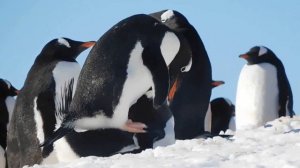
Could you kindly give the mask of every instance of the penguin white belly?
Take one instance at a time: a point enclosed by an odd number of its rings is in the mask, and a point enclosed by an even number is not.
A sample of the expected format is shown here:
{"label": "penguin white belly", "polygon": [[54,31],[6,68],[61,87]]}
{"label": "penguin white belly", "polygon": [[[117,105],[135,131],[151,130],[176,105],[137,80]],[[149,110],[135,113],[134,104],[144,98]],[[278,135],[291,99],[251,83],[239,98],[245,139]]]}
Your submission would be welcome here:
{"label": "penguin white belly", "polygon": [[231,117],[228,128],[229,129],[233,131],[236,131],[236,121],[235,117]]}
{"label": "penguin white belly", "polygon": [[175,123],[174,121],[174,117],[171,117],[167,122],[165,128],[164,127],[165,137],[155,142],[154,141],[153,147],[155,148],[159,146],[164,146],[171,145],[175,143],[175,136],[174,127]]}
{"label": "penguin white belly", "polygon": [[[55,83],[55,101],[56,115],[55,113],[56,121],[56,129],[60,127],[62,121],[64,116],[60,109],[65,108],[66,105],[65,102],[66,94],[71,91],[66,89],[71,85],[72,85],[71,80],[75,80],[73,81],[72,92],[72,99],[73,97],[76,89],[77,83],[81,68],[79,64],[76,62],[59,61],[55,67],[52,72]],[[70,161],[80,157],[73,151],[69,144],[67,143],[65,138],[61,138],[61,139],[57,141],[52,145],[54,145],[54,149],[47,158],[44,158],[43,163],[46,164],[52,163],[50,164],[56,163],[60,161]],[[40,130],[42,131],[42,126]],[[44,141],[39,141],[42,142]]]}
{"label": "penguin white belly", "polygon": [[208,109],[206,113],[205,119],[205,123],[204,127],[205,131],[210,132],[211,132],[211,127],[212,115],[211,108],[211,104],[209,103]]}
{"label": "penguin white belly", "polygon": [[[79,119],[75,121],[75,129],[85,129],[110,128],[121,128],[125,124],[128,119],[128,112],[131,105],[135,103],[142,95],[146,93],[149,88],[153,86],[152,75],[148,68],[143,64],[142,55],[143,49],[142,45],[139,40],[130,54],[130,56],[127,68],[127,78],[124,83],[122,91],[118,105],[115,107],[113,115],[111,118],[104,115],[106,114],[101,114],[91,117],[86,117]],[[154,88],[153,91],[154,94]]]}
{"label": "penguin white belly", "polygon": [[6,163],[5,152],[3,148],[2,147],[1,145],[0,147],[0,168],[5,168]]}
{"label": "penguin white belly", "polygon": [[56,116],[56,122],[57,120],[56,128],[60,128],[59,127],[64,116],[61,112],[61,108],[65,108],[65,95],[71,90],[67,90],[67,89],[71,83],[71,80],[74,80],[72,88],[72,96],[73,98],[76,89],[77,83],[77,82],[81,69],[80,65],[76,62],[59,61],[55,67],[52,72],[55,83],[55,96]]}
{"label": "penguin white belly", "polygon": [[9,114],[9,121],[7,125],[7,129],[8,128],[11,117],[14,109],[15,103],[15,99],[13,97],[9,96],[5,99],[5,103]]}
{"label": "penguin white belly", "polygon": [[277,72],[276,67],[268,63],[260,63],[262,64],[249,65],[245,65],[241,71],[238,83],[236,99],[236,130],[247,129],[264,125],[268,121],[278,118],[278,114],[279,104],[278,105],[279,97],[278,83],[277,76]]}

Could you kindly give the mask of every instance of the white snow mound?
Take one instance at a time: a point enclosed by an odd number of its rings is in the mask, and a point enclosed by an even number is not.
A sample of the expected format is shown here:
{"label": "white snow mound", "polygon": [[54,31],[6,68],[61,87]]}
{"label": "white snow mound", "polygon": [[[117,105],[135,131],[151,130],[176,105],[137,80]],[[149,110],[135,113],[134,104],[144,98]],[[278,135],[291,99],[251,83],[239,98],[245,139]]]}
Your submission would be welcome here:
{"label": "white snow mound", "polygon": [[297,116],[293,118],[283,117],[275,120],[266,124],[265,126],[254,129],[234,132],[228,131],[235,134],[235,136],[229,139],[217,137],[206,139],[197,139],[181,141],[177,140],[175,144],[167,147],[158,147],[154,149],[150,149],[138,154],[115,155],[110,157],[89,157],[81,158],[70,163],[62,163],[54,165],[34,165],[33,168],[122,168],[126,167],[133,168],[158,168],[204,168],[208,167],[213,168],[217,167],[224,168],[248,168],[253,167],[262,168],[266,167],[279,168],[296,168],[300,167],[300,159],[299,155],[300,151],[300,117]]}

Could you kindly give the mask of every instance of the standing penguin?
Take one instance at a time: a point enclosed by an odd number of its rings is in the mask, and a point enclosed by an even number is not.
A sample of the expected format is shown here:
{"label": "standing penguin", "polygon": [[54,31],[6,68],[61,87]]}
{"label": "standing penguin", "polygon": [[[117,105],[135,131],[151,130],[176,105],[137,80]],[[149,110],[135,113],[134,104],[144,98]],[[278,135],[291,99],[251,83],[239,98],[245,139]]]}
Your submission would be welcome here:
{"label": "standing penguin", "polygon": [[64,99],[73,95],[73,90],[75,88],[80,71],[80,67],[76,60],[77,57],[81,52],[95,44],[95,42],[84,42],[76,41],[66,38],[59,38],[51,41],[46,45],[36,59],[28,74],[24,85],[17,99],[8,135],[7,157],[9,167],[14,168],[18,168],[27,165],[32,165],[41,162],[43,157],[47,157],[53,149],[53,147],[47,148],[47,151],[39,149],[39,144],[43,142],[45,138],[52,136],[56,126],[60,124],[61,118],[65,115],[63,109],[68,106],[70,99]]}
{"label": "standing penguin", "polygon": [[98,41],[90,53],[82,69],[75,94],[69,109],[69,112],[61,126],[56,132],[54,136],[46,141],[43,145],[47,146],[68,133],[78,129],[83,129],[88,130],[114,128],[136,133],[144,133],[147,126],[139,122],[134,122],[128,119],[128,112],[130,107],[143,95],[152,87],[153,97],[153,106],[155,109],[164,108],[168,108],[166,99],[169,87],[169,82],[168,65],[172,62],[180,47],[180,41],[174,32],[148,15],[141,14],[132,16],[119,22],[103,35]]}
{"label": "standing penguin", "polygon": [[173,62],[169,65],[171,84],[172,88],[174,88],[171,93],[175,92],[170,100],[170,108],[173,113],[175,121],[175,135],[176,139],[192,139],[204,133],[204,122],[210,99],[212,86],[211,88],[212,75],[211,64],[203,43],[200,37],[195,29],[181,13],[173,10],[163,10],[165,11],[149,14],[176,32],[180,37],[181,48]]}
{"label": "standing penguin", "polygon": [[241,71],[238,83],[236,99],[236,125],[237,129],[245,129],[264,125],[268,121],[270,121],[282,116],[292,116],[295,114],[293,110],[293,97],[291,88],[282,63],[271,50],[263,46],[256,46],[252,48],[245,54],[241,55],[238,57],[246,59],[247,63]]}
{"label": "standing penguin", "polygon": [[6,147],[7,133],[7,129],[9,125],[9,122],[11,118],[13,111],[15,103],[15,99],[12,97],[17,95],[19,91],[8,81],[0,78],[0,168],[5,168],[5,164],[6,160],[4,155]]}

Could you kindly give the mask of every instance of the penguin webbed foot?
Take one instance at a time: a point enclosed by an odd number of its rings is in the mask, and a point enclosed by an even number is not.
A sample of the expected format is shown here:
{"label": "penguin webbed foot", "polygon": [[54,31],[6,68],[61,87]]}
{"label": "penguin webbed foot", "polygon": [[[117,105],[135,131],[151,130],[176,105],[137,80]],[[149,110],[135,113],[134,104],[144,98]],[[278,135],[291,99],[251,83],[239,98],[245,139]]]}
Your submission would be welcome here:
{"label": "penguin webbed foot", "polygon": [[129,119],[121,129],[124,131],[130,132],[133,133],[145,133],[148,131],[144,130],[148,127],[143,123],[139,122],[133,122],[133,121]]}
{"label": "penguin webbed foot", "polygon": [[40,147],[47,147],[53,144],[53,143],[61,138],[67,134],[75,130],[72,128],[65,127],[61,127],[55,131],[52,136],[47,139],[41,144],[40,143]]}

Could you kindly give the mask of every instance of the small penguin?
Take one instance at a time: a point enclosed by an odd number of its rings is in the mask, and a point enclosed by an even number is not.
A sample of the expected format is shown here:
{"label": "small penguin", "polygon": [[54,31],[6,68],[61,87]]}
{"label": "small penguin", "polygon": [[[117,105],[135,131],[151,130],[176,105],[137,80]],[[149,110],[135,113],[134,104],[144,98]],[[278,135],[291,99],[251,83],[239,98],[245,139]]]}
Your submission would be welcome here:
{"label": "small penguin", "polygon": [[0,78],[0,168],[5,168],[6,161],[5,157],[5,153],[7,136],[7,127],[8,129],[10,119],[12,115],[15,103],[15,99],[12,97],[17,95],[19,91],[8,81]]}
{"label": "small penguin", "polygon": [[276,55],[269,48],[262,46],[255,46],[246,53],[239,56],[240,58],[244,58],[247,62],[241,71],[238,82],[236,97],[236,126],[237,130],[242,129],[246,129],[264,125],[268,121],[270,121],[282,116],[291,116],[295,115],[293,108],[293,97],[291,88],[282,63]]}
{"label": "small penguin", "polygon": [[153,106],[155,109],[168,108],[166,100],[169,88],[169,79],[168,66],[172,61],[176,55],[180,47],[180,42],[176,34],[170,29],[153,18],[147,15],[139,14],[127,18],[119,22],[104,34],[98,41],[87,57],[79,77],[77,88],[68,112],[61,126],[55,133],[53,137],[45,141],[41,146],[47,146],[68,133],[80,129],[89,130],[113,128],[135,133],[144,133],[147,126],[143,123],[139,122],[134,122],[128,119],[128,112],[130,107],[152,87],[153,101]]}
{"label": "small penguin", "polygon": [[217,135],[221,132],[219,131],[224,131],[224,132],[228,129],[235,130],[234,126],[234,122],[233,122],[235,114],[235,107],[234,105],[229,99],[220,97],[215,99],[210,102],[208,113],[211,113],[211,122],[209,122],[210,124],[210,130],[206,130],[206,131],[211,132],[212,135]]}
{"label": "small penguin", "polygon": [[79,74],[81,69],[76,60],[77,56],[83,51],[95,44],[93,41],[85,42],[76,41],[66,38],[58,38],[47,43],[37,57],[28,74],[23,88],[18,96],[8,135],[7,155],[8,165],[13,168],[21,167],[25,165],[31,165],[40,163],[51,154],[53,150],[53,146],[41,150],[39,144],[43,142],[45,138],[51,137],[55,129],[60,125],[61,121],[65,114],[64,108],[68,107],[74,92]]}
{"label": "small penguin", "polygon": [[175,135],[176,139],[192,139],[204,133],[204,122],[210,99],[211,91],[212,72],[209,58],[203,43],[195,28],[194,28],[182,14],[177,11],[171,10],[165,10],[150,14],[152,16],[176,32],[180,38],[181,47],[176,57],[169,66],[170,73],[171,89],[169,96],[170,104],[170,108],[174,116],[175,124]]}

